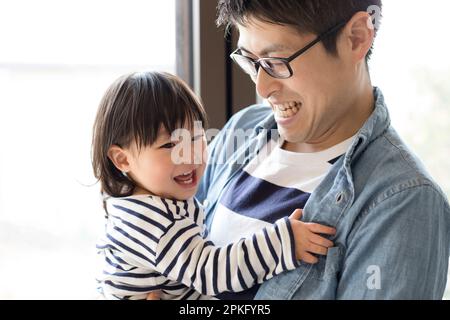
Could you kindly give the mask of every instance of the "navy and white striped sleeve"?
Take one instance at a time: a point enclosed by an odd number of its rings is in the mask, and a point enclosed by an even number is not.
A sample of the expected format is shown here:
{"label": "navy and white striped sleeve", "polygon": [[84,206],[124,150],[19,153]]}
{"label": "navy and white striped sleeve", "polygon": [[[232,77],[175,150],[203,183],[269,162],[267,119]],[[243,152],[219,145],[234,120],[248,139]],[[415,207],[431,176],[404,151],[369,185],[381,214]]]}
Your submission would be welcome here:
{"label": "navy and white striped sleeve", "polygon": [[168,278],[182,283],[205,295],[216,295],[223,292],[238,292],[248,289],[257,283],[261,283],[284,271],[295,269],[298,265],[295,255],[294,239],[290,223],[288,218],[280,219],[272,226],[264,229],[250,237],[224,247],[216,247],[213,243],[202,238],[201,234],[202,228],[185,217],[178,217],[160,238],[156,251],[155,260],[155,269]]}
{"label": "navy and white striped sleeve", "polygon": [[134,265],[154,270],[156,250],[159,240],[173,223],[173,218],[169,215],[153,201],[140,201],[131,198],[115,202],[111,205],[114,210],[111,210],[110,217],[111,223],[108,224],[106,235],[108,242],[132,259]]}

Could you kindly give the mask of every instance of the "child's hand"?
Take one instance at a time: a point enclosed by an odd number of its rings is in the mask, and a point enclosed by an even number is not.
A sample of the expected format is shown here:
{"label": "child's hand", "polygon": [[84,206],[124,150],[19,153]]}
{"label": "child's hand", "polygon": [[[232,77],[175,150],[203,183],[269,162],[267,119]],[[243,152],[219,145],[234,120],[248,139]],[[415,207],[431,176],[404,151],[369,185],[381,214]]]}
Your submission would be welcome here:
{"label": "child's hand", "polygon": [[148,294],[146,300],[160,300],[161,291],[159,290],[155,290],[157,291],[153,291]]}
{"label": "child's hand", "polygon": [[310,264],[314,264],[318,262],[318,259],[312,254],[327,255],[328,249],[334,245],[330,240],[318,235],[319,234],[336,235],[336,229],[315,223],[307,223],[299,221],[302,215],[302,209],[298,209],[289,217],[294,235],[296,258]]}

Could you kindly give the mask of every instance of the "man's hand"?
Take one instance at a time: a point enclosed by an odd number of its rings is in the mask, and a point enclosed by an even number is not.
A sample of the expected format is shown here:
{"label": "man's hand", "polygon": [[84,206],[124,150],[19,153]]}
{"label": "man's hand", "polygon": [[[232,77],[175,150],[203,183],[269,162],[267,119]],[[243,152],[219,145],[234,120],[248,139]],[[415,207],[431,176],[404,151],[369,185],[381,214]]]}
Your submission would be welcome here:
{"label": "man's hand", "polygon": [[334,246],[334,243],[318,234],[335,235],[336,233],[336,229],[330,227],[314,223],[307,223],[299,221],[303,211],[298,209],[289,217],[294,235],[296,258],[310,264],[314,264],[318,262],[318,259],[312,254],[327,255],[328,249],[329,248]]}

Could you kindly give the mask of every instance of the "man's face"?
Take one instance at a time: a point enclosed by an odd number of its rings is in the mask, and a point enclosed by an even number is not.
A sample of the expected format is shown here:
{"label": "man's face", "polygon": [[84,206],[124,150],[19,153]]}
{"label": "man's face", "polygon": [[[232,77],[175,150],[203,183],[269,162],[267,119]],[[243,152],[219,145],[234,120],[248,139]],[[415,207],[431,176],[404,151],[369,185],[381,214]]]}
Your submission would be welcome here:
{"label": "man's face", "polygon": [[[261,68],[254,80],[258,94],[269,101],[274,113],[281,136],[290,143],[296,143],[319,144],[325,141],[345,123],[351,115],[350,108],[352,81],[355,71],[350,62],[327,53],[321,42],[320,42],[290,63],[294,75],[287,79],[277,79],[270,76]],[[273,24],[253,19],[250,24],[243,26],[238,26],[240,35],[238,46],[242,49],[243,54],[255,59],[266,57],[281,57],[286,58],[305,46],[317,36],[312,34],[302,35],[292,27]]]}

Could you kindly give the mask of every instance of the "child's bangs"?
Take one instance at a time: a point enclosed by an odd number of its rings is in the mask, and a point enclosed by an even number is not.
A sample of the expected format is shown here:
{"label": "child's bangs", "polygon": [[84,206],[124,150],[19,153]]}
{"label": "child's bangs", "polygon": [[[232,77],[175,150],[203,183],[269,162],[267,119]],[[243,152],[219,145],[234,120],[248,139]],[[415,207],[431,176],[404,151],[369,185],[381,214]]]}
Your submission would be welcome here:
{"label": "child's bangs", "polygon": [[136,100],[138,105],[134,123],[139,125],[133,130],[139,147],[151,145],[157,140],[161,128],[164,128],[170,136],[176,129],[184,129],[193,130],[200,127],[204,129],[207,127],[207,120],[205,112],[200,101],[186,84],[176,77],[165,73],[145,73],[140,79],[142,83],[141,88],[140,98]]}

